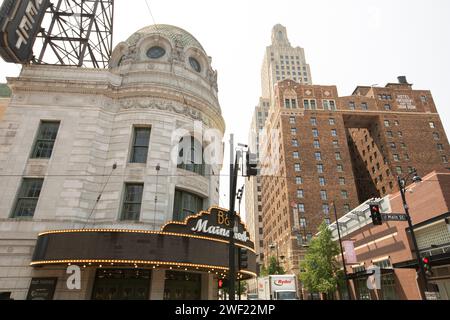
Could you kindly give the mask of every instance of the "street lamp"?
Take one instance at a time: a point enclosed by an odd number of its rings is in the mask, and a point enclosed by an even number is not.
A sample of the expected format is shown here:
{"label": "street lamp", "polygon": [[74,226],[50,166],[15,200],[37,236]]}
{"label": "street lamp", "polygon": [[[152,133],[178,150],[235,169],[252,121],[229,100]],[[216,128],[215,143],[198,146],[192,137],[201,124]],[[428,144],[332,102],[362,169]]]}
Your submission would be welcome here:
{"label": "street lamp", "polygon": [[[427,291],[428,286],[424,268],[423,263],[421,259],[415,235],[411,218],[409,213],[409,209],[408,205],[406,201],[406,184],[413,174],[412,181],[415,183],[419,183],[422,181],[421,177],[417,175],[417,170],[414,168],[406,177],[402,178],[399,175],[397,178],[398,185],[399,187],[406,216],[415,252],[417,261],[419,268],[419,279],[422,284],[422,288]],[[425,296],[421,289],[422,299],[426,300]],[[419,288],[421,287],[419,284]]]}

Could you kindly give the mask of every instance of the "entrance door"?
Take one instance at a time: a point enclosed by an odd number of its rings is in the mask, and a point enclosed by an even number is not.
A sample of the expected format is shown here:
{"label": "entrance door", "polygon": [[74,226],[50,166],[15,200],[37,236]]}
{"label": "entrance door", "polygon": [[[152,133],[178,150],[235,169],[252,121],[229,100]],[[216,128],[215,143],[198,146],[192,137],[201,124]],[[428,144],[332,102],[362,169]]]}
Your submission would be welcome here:
{"label": "entrance door", "polygon": [[201,300],[201,274],[195,274],[182,272],[178,272],[166,271],[165,287],[164,296],[164,300]]}
{"label": "entrance door", "polygon": [[96,275],[92,296],[92,300],[149,300],[150,275],[150,270],[134,269],[98,269]]}

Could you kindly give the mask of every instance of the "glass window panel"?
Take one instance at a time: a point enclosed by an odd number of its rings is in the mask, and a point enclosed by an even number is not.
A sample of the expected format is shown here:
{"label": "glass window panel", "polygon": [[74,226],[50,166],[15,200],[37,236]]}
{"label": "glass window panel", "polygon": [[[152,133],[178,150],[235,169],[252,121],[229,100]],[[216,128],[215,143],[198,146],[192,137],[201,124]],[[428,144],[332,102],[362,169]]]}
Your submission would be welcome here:
{"label": "glass window panel", "polygon": [[35,210],[42,187],[43,179],[24,179],[20,188],[15,208],[13,215],[15,217],[33,217]]}
{"label": "glass window panel", "polygon": [[54,145],[56,139],[60,124],[59,122],[46,122],[42,121],[40,125],[37,137],[33,151],[32,158],[39,159],[48,159],[51,157]]}

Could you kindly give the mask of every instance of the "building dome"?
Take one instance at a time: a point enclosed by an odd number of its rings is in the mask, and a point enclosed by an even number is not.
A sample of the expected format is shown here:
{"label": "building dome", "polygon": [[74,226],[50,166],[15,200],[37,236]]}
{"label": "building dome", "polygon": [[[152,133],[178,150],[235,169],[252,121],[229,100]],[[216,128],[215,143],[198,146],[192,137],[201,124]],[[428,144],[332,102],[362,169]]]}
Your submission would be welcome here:
{"label": "building dome", "polygon": [[206,52],[202,46],[197,39],[188,32],[178,27],[170,25],[162,24],[158,24],[156,25],[151,25],[143,28],[136,32],[131,36],[130,36],[126,42],[130,45],[136,45],[137,41],[143,37],[150,35],[160,35],[169,39],[173,42],[178,42],[181,46],[186,47],[194,47]]}

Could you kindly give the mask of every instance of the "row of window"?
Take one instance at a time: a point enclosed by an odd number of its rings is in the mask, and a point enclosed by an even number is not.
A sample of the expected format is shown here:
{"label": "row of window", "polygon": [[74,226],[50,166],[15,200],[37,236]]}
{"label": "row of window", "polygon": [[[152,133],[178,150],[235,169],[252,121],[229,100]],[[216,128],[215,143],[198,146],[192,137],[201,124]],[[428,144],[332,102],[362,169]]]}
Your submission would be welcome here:
{"label": "row of window", "polygon": [[[310,121],[311,125],[314,126],[318,126],[318,122],[316,118],[311,118]],[[330,118],[328,119],[329,125],[335,125],[336,123],[335,119],[334,118]],[[289,119],[289,123],[292,124],[296,124],[296,118],[294,117],[290,117]]]}
{"label": "row of window", "polygon": [[[200,142],[192,137],[184,137],[180,139],[179,150],[179,155],[182,160],[178,167],[201,175],[205,175],[205,166],[203,162],[203,148]],[[36,159],[50,159],[53,151],[60,125],[60,121],[41,121],[38,131],[37,137],[31,154],[31,158]],[[129,162],[132,163],[146,163],[148,155],[150,141],[151,129],[150,127],[138,127],[136,125],[133,129],[133,137]]]}
{"label": "row of window", "polygon": [[[24,178],[20,187],[12,214],[12,218],[30,218],[34,216],[35,211],[41,192],[44,180],[43,178]],[[124,192],[121,210],[120,219],[126,221],[139,221],[140,219],[144,187],[144,183],[125,183]],[[197,213],[203,210],[203,206],[204,198],[189,192],[175,189],[174,212],[173,220],[177,221],[183,221],[186,217]]]}
{"label": "row of window", "polygon": [[[301,199],[305,198],[305,191],[302,189],[298,189],[297,192],[297,198]],[[326,190],[321,190],[320,192],[321,200],[325,200],[324,201],[328,200],[328,195]],[[348,191],[344,190],[341,190],[341,195],[342,199],[348,199]]]}
{"label": "row of window", "polygon": [[[302,185],[303,183],[303,178],[299,176],[297,176],[296,178],[295,176],[295,181],[296,185]],[[326,186],[327,182],[326,183],[326,178],[322,177],[319,177],[319,182],[320,186]],[[338,178],[339,182],[339,186],[340,185],[344,186],[346,183],[346,181],[344,177],[340,177]]]}
{"label": "row of window", "polygon": [[[329,204],[322,204],[322,211],[327,217],[330,213],[330,208]],[[306,211],[306,208],[304,203],[299,203],[298,202],[297,207],[298,212],[303,213],[307,212]],[[343,208],[343,212],[346,213],[350,212],[350,205],[348,204],[344,204]]]}
{"label": "row of window", "polygon": [[[320,173],[324,173],[324,165],[322,164],[318,164],[316,165],[317,169],[317,172]],[[295,163],[297,164],[294,164],[294,171],[297,172],[301,172],[301,165],[299,163]],[[337,172],[343,172],[344,170],[344,169],[343,165],[339,164],[338,163],[337,168],[336,166]]]}

